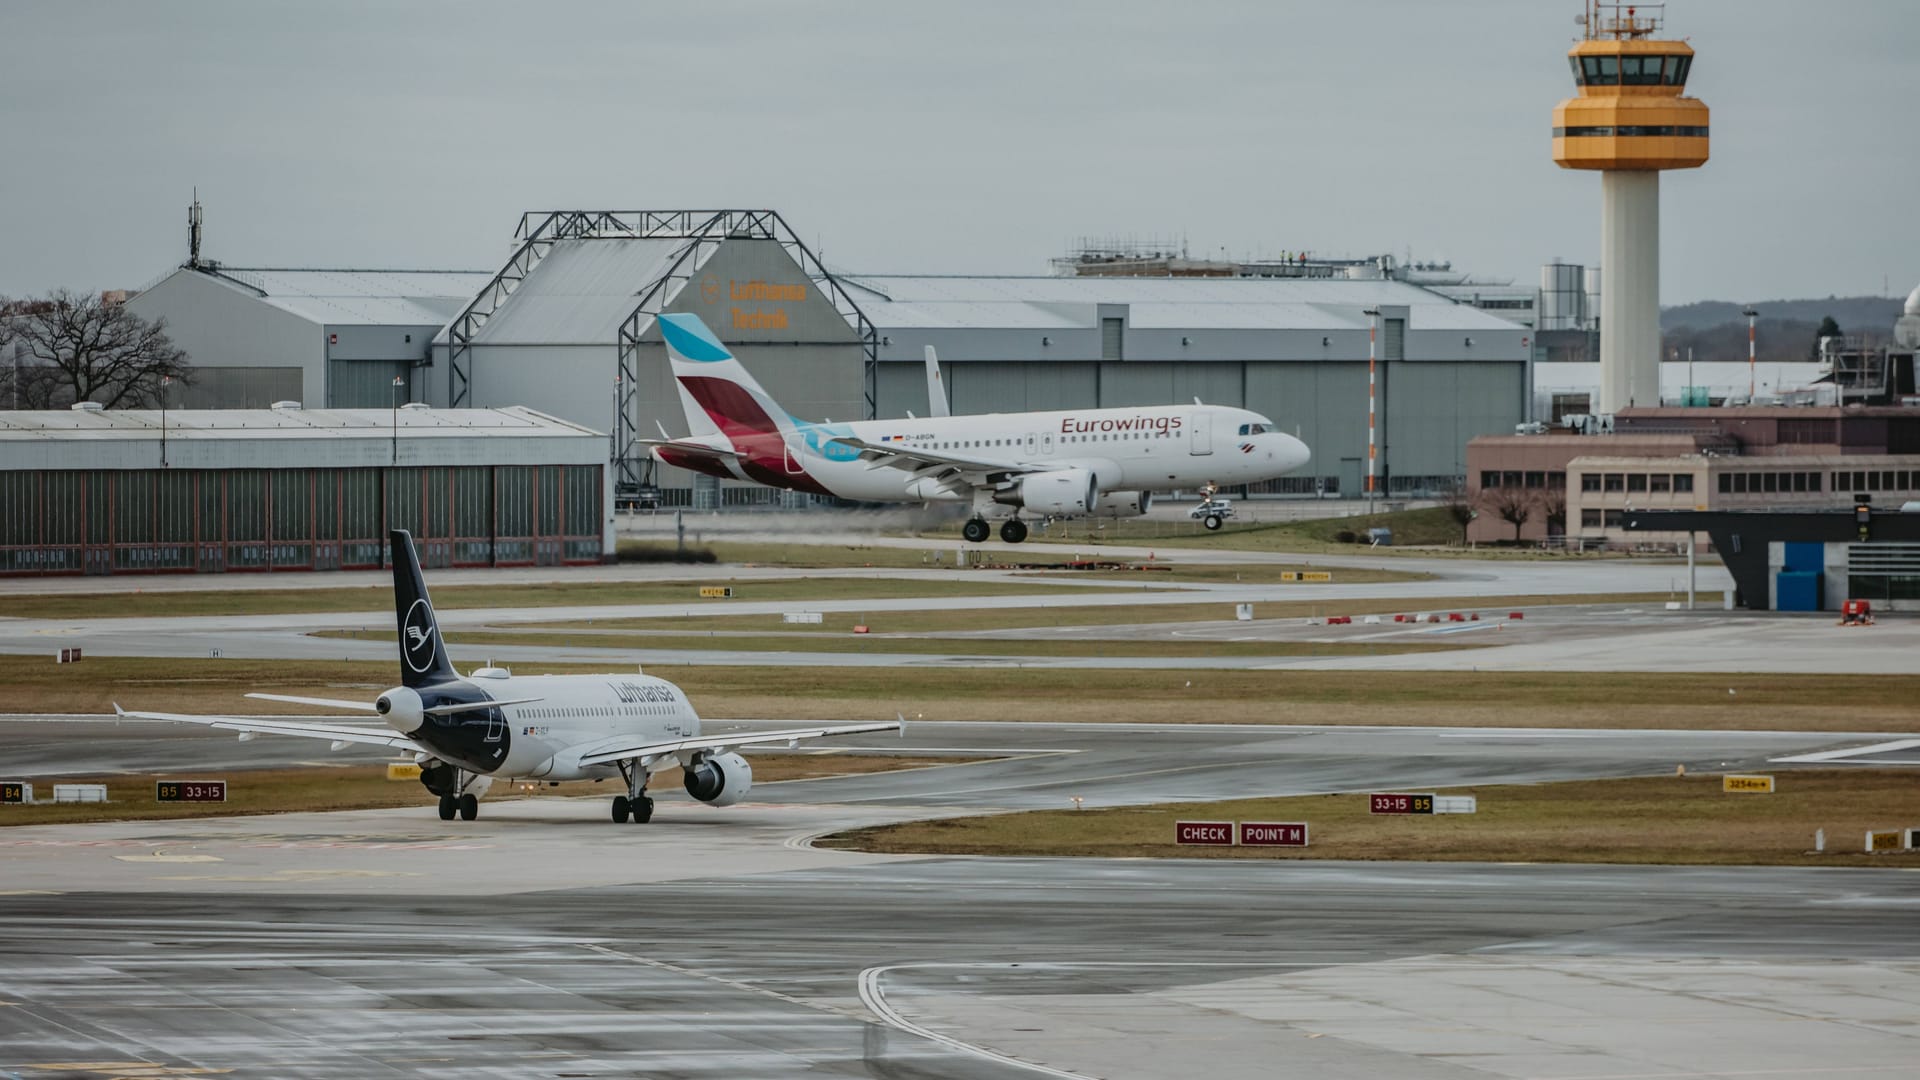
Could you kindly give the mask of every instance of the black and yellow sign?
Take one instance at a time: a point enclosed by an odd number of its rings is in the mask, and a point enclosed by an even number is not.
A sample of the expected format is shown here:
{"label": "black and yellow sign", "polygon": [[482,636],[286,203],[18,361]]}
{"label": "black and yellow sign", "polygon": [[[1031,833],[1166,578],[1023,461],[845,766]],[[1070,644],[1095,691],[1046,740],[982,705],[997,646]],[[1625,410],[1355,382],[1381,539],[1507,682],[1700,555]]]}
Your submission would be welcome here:
{"label": "black and yellow sign", "polygon": [[699,590],[700,598],[730,598],[733,594],[732,588],[728,586],[702,586]]}
{"label": "black and yellow sign", "polygon": [[386,767],[386,777],[390,781],[418,780],[421,775],[421,766],[415,763],[407,762],[389,762]]}
{"label": "black and yellow sign", "polygon": [[0,782],[0,804],[18,804],[26,802],[29,786],[21,782]]}
{"label": "black and yellow sign", "polygon": [[156,802],[225,802],[227,798],[227,782],[223,780],[190,780],[186,781],[157,781],[156,786]]}
{"label": "black and yellow sign", "polygon": [[1758,793],[1774,793],[1774,777],[1770,775],[1725,775],[1723,779],[1723,792]]}

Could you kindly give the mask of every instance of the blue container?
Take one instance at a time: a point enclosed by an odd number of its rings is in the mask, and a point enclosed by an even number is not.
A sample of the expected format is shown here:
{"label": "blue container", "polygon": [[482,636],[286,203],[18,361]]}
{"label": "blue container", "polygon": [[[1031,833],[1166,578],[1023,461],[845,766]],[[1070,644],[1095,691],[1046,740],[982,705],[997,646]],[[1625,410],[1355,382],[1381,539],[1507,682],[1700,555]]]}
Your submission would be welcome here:
{"label": "blue container", "polygon": [[1820,573],[1824,571],[1824,543],[1816,542],[1788,542],[1782,544],[1783,554],[1782,572],[1805,573]]}
{"label": "blue container", "polygon": [[1821,610],[1821,600],[1823,575],[1815,572],[1783,572],[1776,576],[1776,610],[1814,612]]}

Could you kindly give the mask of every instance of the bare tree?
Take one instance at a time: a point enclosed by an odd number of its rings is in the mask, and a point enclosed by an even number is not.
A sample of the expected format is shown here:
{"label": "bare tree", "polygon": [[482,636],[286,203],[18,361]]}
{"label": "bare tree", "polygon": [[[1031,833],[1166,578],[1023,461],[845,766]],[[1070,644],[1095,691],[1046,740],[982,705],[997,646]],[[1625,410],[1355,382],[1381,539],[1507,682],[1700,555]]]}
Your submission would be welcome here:
{"label": "bare tree", "polygon": [[1470,522],[1479,515],[1472,497],[1464,482],[1456,480],[1452,486],[1448,489],[1443,501],[1443,505],[1450,517],[1462,530],[1462,542],[1466,544]]}
{"label": "bare tree", "polygon": [[1538,493],[1537,506],[1551,535],[1557,526],[1561,535],[1565,535],[1567,520],[1567,500],[1564,488],[1550,488]]}
{"label": "bare tree", "polygon": [[24,408],[60,408],[82,401],[95,401],[108,408],[148,406],[158,401],[163,377],[190,384],[192,377],[187,355],[167,338],[164,319],[149,322],[117,303],[106,303],[97,295],[58,290],[46,297],[22,300],[0,300],[0,357],[9,361],[0,372],[0,402]]}
{"label": "bare tree", "polygon": [[1488,508],[1503,520],[1515,526],[1515,543],[1519,542],[1523,525],[1531,519],[1540,505],[1535,492],[1516,486],[1503,486],[1498,488],[1484,489],[1481,494],[1482,500]]}

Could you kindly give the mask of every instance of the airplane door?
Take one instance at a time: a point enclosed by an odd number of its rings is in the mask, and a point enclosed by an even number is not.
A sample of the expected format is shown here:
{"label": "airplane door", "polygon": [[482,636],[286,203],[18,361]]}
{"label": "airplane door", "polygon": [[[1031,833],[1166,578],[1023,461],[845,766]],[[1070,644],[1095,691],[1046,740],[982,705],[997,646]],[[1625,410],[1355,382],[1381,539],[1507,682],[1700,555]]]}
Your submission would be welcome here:
{"label": "airplane door", "polygon": [[1212,455],[1213,447],[1211,435],[1211,415],[1204,412],[1197,412],[1190,417],[1191,428],[1190,437],[1190,455]]}
{"label": "airplane door", "polygon": [[783,442],[785,472],[789,475],[799,475],[805,471],[803,464],[805,447],[803,437],[797,430],[785,434]]}
{"label": "airplane door", "polygon": [[1027,455],[1031,456],[1039,453],[1039,437],[1037,433],[1029,432],[1025,438],[1025,451]]}

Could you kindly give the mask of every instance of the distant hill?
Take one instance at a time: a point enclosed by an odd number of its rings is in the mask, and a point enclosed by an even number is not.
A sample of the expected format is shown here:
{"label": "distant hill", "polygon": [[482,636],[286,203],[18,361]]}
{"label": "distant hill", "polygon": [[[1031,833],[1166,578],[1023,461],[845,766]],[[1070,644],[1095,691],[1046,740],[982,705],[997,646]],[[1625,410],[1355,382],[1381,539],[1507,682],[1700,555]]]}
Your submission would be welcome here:
{"label": "distant hill", "polygon": [[[1760,302],[1753,305],[1762,322],[1770,319],[1797,322],[1808,322],[1817,327],[1823,317],[1831,315],[1846,333],[1875,332],[1885,334],[1900,316],[1904,298],[1859,296],[1842,298],[1778,300]],[[1704,301],[1661,309],[1661,324],[1663,331],[1682,329],[1702,330],[1733,322],[1745,323],[1744,304],[1722,301]]]}
{"label": "distant hill", "polygon": [[[1831,315],[1845,335],[1860,335],[1871,344],[1889,342],[1892,325],[1901,313],[1904,298],[1864,297],[1782,300],[1756,302],[1755,357],[1761,363],[1804,361],[1810,358],[1822,318]],[[1685,360],[1690,349],[1698,362],[1747,360],[1747,325],[1743,304],[1720,301],[1708,301],[1662,309],[1662,357]]]}

